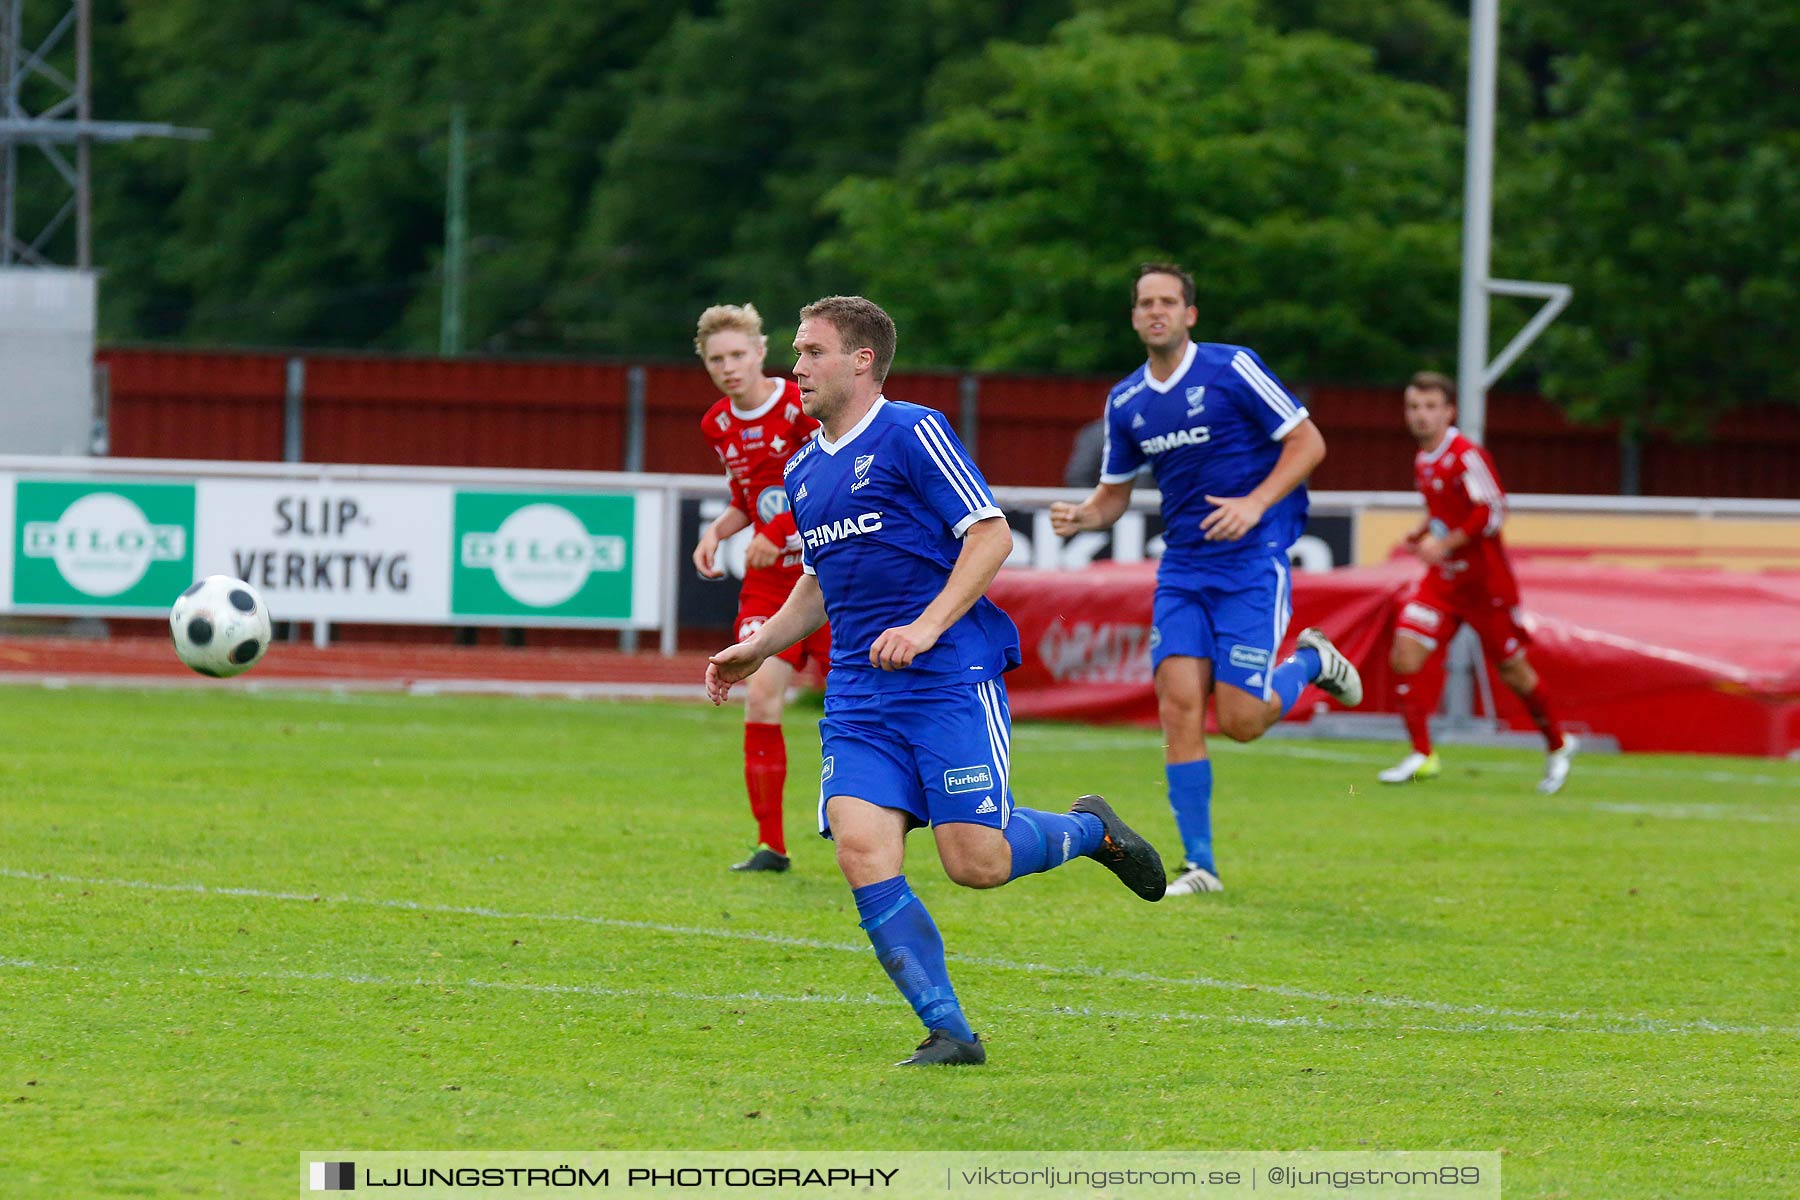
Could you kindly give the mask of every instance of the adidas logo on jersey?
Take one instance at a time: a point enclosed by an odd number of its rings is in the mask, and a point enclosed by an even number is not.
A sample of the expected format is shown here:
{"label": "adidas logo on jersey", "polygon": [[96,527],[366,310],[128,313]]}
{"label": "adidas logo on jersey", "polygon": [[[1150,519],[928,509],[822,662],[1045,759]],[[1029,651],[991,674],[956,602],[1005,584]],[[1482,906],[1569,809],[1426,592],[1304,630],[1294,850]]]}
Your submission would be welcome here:
{"label": "adidas logo on jersey", "polygon": [[794,497],[795,501],[803,499],[807,496],[807,486],[803,483]]}
{"label": "adidas logo on jersey", "polygon": [[1131,424],[1132,429],[1141,428],[1146,424],[1143,415],[1140,413],[1133,416]]}
{"label": "adidas logo on jersey", "polygon": [[975,812],[978,814],[992,813],[997,811],[997,807],[994,803],[991,797],[984,797],[983,801],[976,807]]}

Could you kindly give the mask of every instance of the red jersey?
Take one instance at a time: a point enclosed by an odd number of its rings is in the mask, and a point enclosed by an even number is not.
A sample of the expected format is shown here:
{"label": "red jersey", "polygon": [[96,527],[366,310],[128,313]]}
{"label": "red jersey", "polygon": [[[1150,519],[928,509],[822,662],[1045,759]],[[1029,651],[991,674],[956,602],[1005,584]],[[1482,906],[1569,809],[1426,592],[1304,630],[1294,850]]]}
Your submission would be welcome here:
{"label": "red jersey", "polygon": [[1462,594],[1476,593],[1516,606],[1519,594],[1500,534],[1506,513],[1506,498],[1489,453],[1451,427],[1435,450],[1417,452],[1415,459],[1415,484],[1425,500],[1432,533],[1440,537],[1460,529],[1469,540],[1429,573],[1427,579]]}
{"label": "red jersey", "polygon": [[784,550],[777,565],[749,573],[758,583],[786,582],[779,590],[784,597],[801,572],[801,545],[783,484],[783,471],[787,461],[820,424],[803,412],[798,385],[785,380],[759,408],[746,412],[735,408],[728,397],[721,397],[702,418],[702,432],[726,469],[732,505],[750,517],[754,531]]}

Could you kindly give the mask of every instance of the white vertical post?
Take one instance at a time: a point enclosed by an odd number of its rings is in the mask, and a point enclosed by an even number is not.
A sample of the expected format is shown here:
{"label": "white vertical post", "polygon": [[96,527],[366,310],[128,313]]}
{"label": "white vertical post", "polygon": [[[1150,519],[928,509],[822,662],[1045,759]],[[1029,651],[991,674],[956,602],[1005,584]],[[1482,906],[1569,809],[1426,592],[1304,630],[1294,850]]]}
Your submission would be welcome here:
{"label": "white vertical post", "polygon": [[1458,362],[1458,425],[1472,441],[1484,441],[1489,320],[1488,284],[1491,261],[1491,215],[1498,30],[1498,0],[1471,0],[1460,322]]}

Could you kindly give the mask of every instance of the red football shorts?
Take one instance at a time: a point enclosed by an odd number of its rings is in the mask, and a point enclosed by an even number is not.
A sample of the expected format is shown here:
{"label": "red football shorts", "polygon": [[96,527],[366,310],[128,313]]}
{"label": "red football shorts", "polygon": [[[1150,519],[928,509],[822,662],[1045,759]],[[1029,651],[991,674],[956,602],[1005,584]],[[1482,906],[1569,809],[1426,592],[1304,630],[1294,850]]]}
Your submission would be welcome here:
{"label": "red football shorts", "polygon": [[[793,576],[785,572],[753,572],[749,573],[741,591],[735,629],[737,640],[741,642],[754,634],[785,602],[794,582]],[[804,668],[810,660],[828,666],[831,646],[829,625],[825,625],[810,635],[775,656],[797,670]]]}
{"label": "red football shorts", "polygon": [[1520,608],[1504,599],[1483,594],[1459,594],[1431,586],[1436,577],[1428,576],[1403,605],[1395,628],[1434,650],[1444,648],[1465,621],[1477,632],[1485,657],[1496,663],[1505,662],[1527,648],[1531,640],[1520,620]]}

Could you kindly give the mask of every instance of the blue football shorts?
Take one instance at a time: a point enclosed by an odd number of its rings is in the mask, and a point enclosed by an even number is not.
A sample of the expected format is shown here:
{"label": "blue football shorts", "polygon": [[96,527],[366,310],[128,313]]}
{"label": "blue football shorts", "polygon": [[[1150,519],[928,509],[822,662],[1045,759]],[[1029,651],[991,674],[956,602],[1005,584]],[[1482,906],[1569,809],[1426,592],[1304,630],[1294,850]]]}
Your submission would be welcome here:
{"label": "blue football shorts", "polygon": [[1005,828],[1013,805],[1009,787],[1010,711],[1003,681],[988,681],[868,695],[840,696],[827,689],[824,719],[820,722],[822,760],[818,815],[821,836],[830,837],[825,803],[834,796],[848,796],[907,813],[910,827],[958,822]]}
{"label": "blue football shorts", "polygon": [[1237,556],[1199,568],[1162,562],[1154,595],[1151,646],[1153,669],[1171,655],[1211,659],[1213,679],[1266,699],[1270,694],[1270,675],[1291,617],[1290,565],[1284,552]]}

